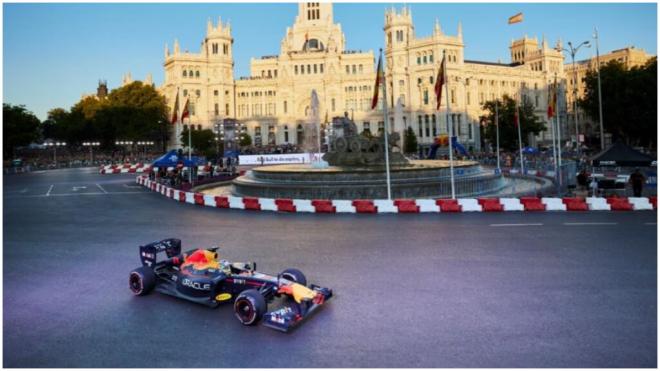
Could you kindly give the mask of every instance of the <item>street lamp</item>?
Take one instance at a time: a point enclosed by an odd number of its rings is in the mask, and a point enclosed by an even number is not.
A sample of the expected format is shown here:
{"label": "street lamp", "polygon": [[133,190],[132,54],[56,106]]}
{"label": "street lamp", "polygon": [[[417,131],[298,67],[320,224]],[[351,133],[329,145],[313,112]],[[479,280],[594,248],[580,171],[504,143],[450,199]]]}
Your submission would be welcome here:
{"label": "street lamp", "polygon": [[569,49],[563,48],[557,48],[558,51],[564,51],[568,52],[571,56],[572,60],[572,65],[574,74],[573,91],[573,101],[575,122],[576,132],[576,144],[578,159],[580,158],[579,130],[578,122],[577,101],[577,91],[578,77],[577,70],[575,64],[575,56],[579,50],[583,46],[590,47],[590,41],[585,41],[574,47],[572,43],[568,41]]}
{"label": "street lamp", "polygon": [[83,142],[83,146],[89,147],[90,149],[90,164],[93,164],[93,147],[97,147],[101,145],[100,144],[99,142]]}
{"label": "street lamp", "polygon": [[604,150],[604,133],[603,120],[602,105],[601,82],[600,68],[599,51],[599,44],[598,31],[595,27],[593,37],[595,39],[596,49],[597,74],[598,80],[598,89],[599,111],[600,138],[601,150]]}
{"label": "street lamp", "polygon": [[66,142],[49,142],[44,144],[47,146],[52,146],[54,149],[54,161],[56,168],[57,166],[57,156],[56,158],[57,153],[56,151],[57,147],[62,147],[66,146]]}
{"label": "street lamp", "polygon": [[[138,146],[143,146],[144,154],[142,161],[146,161],[147,155],[147,146],[153,146],[155,142],[151,141],[139,141],[136,143]],[[138,149],[139,152],[139,148]]]}
{"label": "street lamp", "polygon": [[124,161],[125,157],[125,148],[123,148],[123,146],[131,146],[135,143],[132,141],[121,140],[115,142],[115,145],[120,146],[122,146],[122,158],[123,156],[122,161]]}

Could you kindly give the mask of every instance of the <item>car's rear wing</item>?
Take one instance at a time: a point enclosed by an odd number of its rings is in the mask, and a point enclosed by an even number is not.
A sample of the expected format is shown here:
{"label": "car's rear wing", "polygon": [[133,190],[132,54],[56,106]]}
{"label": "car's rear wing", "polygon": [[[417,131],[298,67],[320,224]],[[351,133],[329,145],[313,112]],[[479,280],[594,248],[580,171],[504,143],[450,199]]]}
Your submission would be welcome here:
{"label": "car's rear wing", "polygon": [[169,238],[156,242],[149,243],[149,244],[140,246],[140,258],[143,266],[153,267],[156,263],[158,253],[165,252],[168,258],[171,258],[180,254],[181,250],[181,239]]}

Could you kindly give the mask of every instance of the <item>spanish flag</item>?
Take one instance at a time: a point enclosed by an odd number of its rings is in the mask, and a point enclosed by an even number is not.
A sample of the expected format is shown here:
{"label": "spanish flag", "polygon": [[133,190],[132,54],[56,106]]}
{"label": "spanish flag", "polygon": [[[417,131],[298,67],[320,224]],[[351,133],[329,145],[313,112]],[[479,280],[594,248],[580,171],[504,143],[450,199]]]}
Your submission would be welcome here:
{"label": "spanish flag", "polygon": [[189,99],[187,99],[182,112],[181,116],[181,120],[182,122],[185,118],[189,118],[190,114],[189,107]]}
{"label": "spanish flag", "polygon": [[557,97],[557,92],[556,79],[554,83],[550,85],[549,91],[548,104],[547,115],[548,119],[550,119],[555,116],[556,111]]}
{"label": "spanish flag", "polygon": [[177,89],[176,97],[173,109],[173,112],[171,120],[171,124],[176,124],[177,120],[178,120],[179,100],[179,90]]}
{"label": "spanish flag", "polygon": [[523,21],[523,14],[522,12],[513,16],[508,19],[508,24],[512,24],[519,23]]}
{"label": "spanish flag", "polygon": [[384,75],[382,65],[382,53],[379,59],[377,69],[377,76],[374,89],[374,94],[372,100],[371,108],[373,111],[376,107],[378,103],[378,99],[380,87],[381,84],[384,79]]}
{"label": "spanish flag", "polygon": [[434,88],[437,104],[436,110],[440,110],[442,95],[442,89],[445,82],[446,57],[443,53],[443,58],[436,78],[436,82]]}

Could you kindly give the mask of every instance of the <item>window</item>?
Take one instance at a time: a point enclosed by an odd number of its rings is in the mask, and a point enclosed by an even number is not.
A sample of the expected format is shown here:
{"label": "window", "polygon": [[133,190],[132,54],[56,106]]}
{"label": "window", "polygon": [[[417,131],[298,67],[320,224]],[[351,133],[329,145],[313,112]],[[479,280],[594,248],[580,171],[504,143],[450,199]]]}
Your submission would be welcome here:
{"label": "window", "polygon": [[471,92],[467,92],[466,95],[466,104],[469,105],[471,104],[470,93]]}
{"label": "window", "polygon": [[229,48],[228,44],[223,44],[223,54],[227,55],[228,53]]}
{"label": "window", "polygon": [[199,98],[201,95],[201,91],[200,90],[196,90],[196,96]]}
{"label": "window", "polygon": [[304,65],[302,65],[301,64],[300,69],[301,72],[299,73],[303,74],[305,73],[305,69]]}
{"label": "window", "polygon": [[307,68],[307,73],[310,74],[311,74],[311,67],[308,63]]}
{"label": "window", "polygon": [[313,66],[313,70],[315,74],[318,73],[317,70],[317,64],[314,64]]}
{"label": "window", "polygon": [[195,77],[199,78],[200,76],[200,72],[199,71],[195,71]]}
{"label": "window", "polygon": [[363,131],[364,131],[368,133],[370,133],[370,122],[363,122]]}
{"label": "window", "polygon": [[214,90],[214,96],[218,96],[218,90]]}
{"label": "window", "polygon": [[355,74],[356,74],[356,65],[352,65],[352,73]]}
{"label": "window", "polygon": [[346,65],[346,74],[350,74],[350,66]]}
{"label": "window", "polygon": [[388,34],[388,44],[392,44],[392,34],[390,31]]}
{"label": "window", "polygon": [[303,129],[302,124],[298,124],[297,129],[297,133],[296,143],[298,144],[302,144],[303,142],[304,137],[304,133]]}
{"label": "window", "polygon": [[383,121],[379,121],[378,124],[378,131],[379,133],[383,133],[384,129],[384,123]]}
{"label": "window", "polygon": [[425,54],[423,57],[423,64],[427,64],[427,57]]}
{"label": "window", "polygon": [[198,130],[202,130],[202,126],[200,123],[197,127]]}
{"label": "window", "polygon": [[420,65],[421,63],[421,56],[417,56],[417,64]]}
{"label": "window", "polygon": [[336,103],[335,98],[332,98],[331,101],[331,111],[334,112],[336,111]]}
{"label": "window", "polygon": [[283,112],[286,114],[288,112],[287,105],[287,101],[284,101],[283,104]]}
{"label": "window", "polygon": [[189,90],[185,89],[183,91],[183,97],[187,97],[188,93],[188,91]]}
{"label": "window", "polygon": [[435,77],[431,76],[429,78],[429,83],[432,84],[434,83],[434,78]]}
{"label": "window", "polygon": [[193,77],[194,75],[193,70],[189,70],[189,77]]}
{"label": "window", "polygon": [[187,77],[187,71],[185,70],[183,70],[182,76],[185,77]]}
{"label": "window", "polygon": [[212,43],[212,54],[217,54],[218,52],[218,46],[215,42],[213,45]]}
{"label": "window", "polygon": [[229,105],[228,102],[225,106],[225,115],[229,116]]}
{"label": "window", "polygon": [[431,115],[432,123],[432,133],[433,137],[435,137],[439,134],[437,132],[436,119],[436,115],[434,114]]}
{"label": "window", "polygon": [[363,65],[359,65],[359,73],[362,74],[363,72]]}
{"label": "window", "polygon": [[278,70],[274,70],[274,77],[277,78],[278,76]]}
{"label": "window", "polygon": [[454,101],[456,101],[455,96],[455,91],[453,88],[451,91],[451,103],[453,104],[457,103]]}
{"label": "window", "polygon": [[319,65],[320,71],[321,74],[324,73],[324,64],[321,64]]}
{"label": "window", "polygon": [[296,74],[297,76],[298,72],[298,67],[296,64],[294,67],[294,74]]}
{"label": "window", "polygon": [[420,85],[422,84],[422,78],[418,78],[417,82],[419,86]]}
{"label": "window", "polygon": [[260,126],[256,126],[254,130],[255,144],[255,145],[259,146],[262,144],[261,139],[261,128]]}
{"label": "window", "polygon": [[432,52],[429,56],[429,62],[432,63],[433,63],[434,59],[434,56]]}
{"label": "window", "polygon": [[422,119],[422,116],[420,115],[418,115],[418,131],[419,135],[418,135],[420,138],[423,137]]}
{"label": "window", "polygon": [[216,103],[214,105],[214,112],[215,116],[218,116],[219,114],[219,105],[220,104]]}
{"label": "window", "polygon": [[426,137],[429,137],[430,135],[429,117],[429,115],[425,115],[424,117],[424,121],[425,125],[424,124],[425,130]]}
{"label": "window", "polygon": [[428,91],[426,88],[423,92],[423,103],[424,105],[428,105],[429,103],[429,98]]}
{"label": "window", "polygon": [[289,142],[289,138],[288,127],[287,125],[284,125],[283,130],[284,128],[284,142],[287,143]]}

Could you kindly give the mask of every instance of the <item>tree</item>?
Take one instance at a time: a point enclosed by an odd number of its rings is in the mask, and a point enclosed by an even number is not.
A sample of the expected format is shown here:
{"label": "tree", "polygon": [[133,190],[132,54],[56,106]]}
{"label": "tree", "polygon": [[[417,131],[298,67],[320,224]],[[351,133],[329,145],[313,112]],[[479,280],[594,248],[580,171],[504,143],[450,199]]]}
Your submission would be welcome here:
{"label": "tree", "polygon": [[[621,138],[631,144],[646,146],[657,146],[657,59],[653,58],[643,66],[628,69],[620,62],[612,61],[600,68],[604,130],[612,134],[614,140]],[[599,118],[598,83],[598,77],[597,70],[589,70],[585,78],[585,89],[583,98],[578,103],[587,114],[597,122]]]}
{"label": "tree", "polygon": [[[495,104],[498,104],[499,131],[500,147],[509,150],[518,150],[518,130],[514,123],[514,114],[516,110],[516,101],[505,95],[502,100],[488,101],[483,105],[483,109],[488,112],[481,118],[486,124],[484,133],[487,140],[494,145],[496,142],[497,129],[495,123]],[[527,146],[529,134],[536,135],[545,130],[545,125],[534,113],[534,105],[528,100],[523,98],[523,102],[520,106],[520,123],[523,146]]]}
{"label": "tree", "polygon": [[42,135],[44,139],[65,139],[64,135],[63,130],[69,117],[69,112],[62,108],[55,108],[48,111],[48,115],[46,120],[42,122],[41,127]]}
{"label": "tree", "polygon": [[[216,154],[217,148],[216,150],[215,136],[212,130],[208,129],[202,130],[192,130],[190,133],[190,139],[193,150],[196,152],[207,157],[211,157]],[[186,149],[188,147],[189,137],[188,138],[189,131],[188,127],[182,131],[180,139]]]}
{"label": "tree", "polygon": [[250,146],[252,143],[252,139],[250,135],[246,133],[242,133],[239,138],[239,146],[244,147]]}
{"label": "tree", "polygon": [[405,132],[404,137],[404,153],[408,154],[412,154],[417,152],[417,149],[418,145],[416,136],[412,127],[408,127]]}
{"label": "tree", "polygon": [[40,135],[40,121],[33,113],[29,111],[22,105],[12,105],[3,103],[3,153],[6,158],[13,157],[15,148],[21,146],[27,145],[38,139]]}

